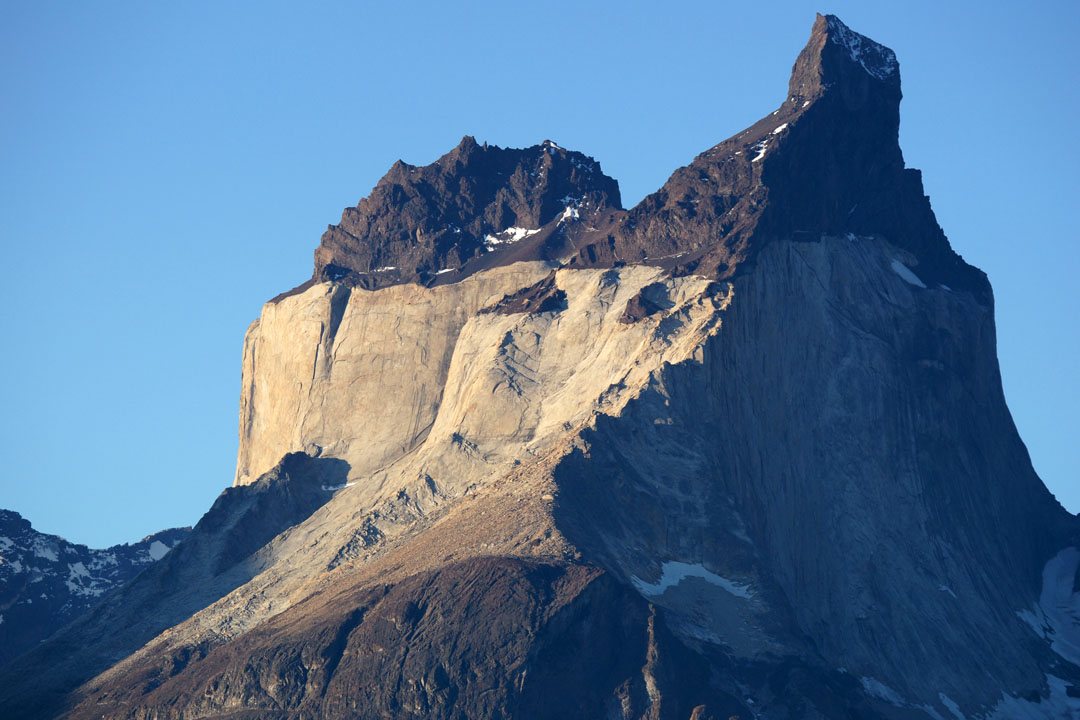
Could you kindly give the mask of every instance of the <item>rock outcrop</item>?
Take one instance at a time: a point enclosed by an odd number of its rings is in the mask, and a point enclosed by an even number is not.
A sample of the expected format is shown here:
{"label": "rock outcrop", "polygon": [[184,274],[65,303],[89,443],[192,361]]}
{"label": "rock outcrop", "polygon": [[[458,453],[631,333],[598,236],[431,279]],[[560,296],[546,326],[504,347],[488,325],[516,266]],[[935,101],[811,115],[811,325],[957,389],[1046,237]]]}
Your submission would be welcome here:
{"label": "rock outcrop", "polygon": [[32,718],[419,717],[817,718],[1074,717],[1080,710],[1080,521],[1060,507],[1038,479],[1006,408],[996,361],[992,294],[985,276],[952,251],[897,143],[900,71],[892,52],[828,17],[818,17],[781,107],[753,127],[705,152],[634,209],[619,209],[617,187],[586,158],[547,143],[521,152],[480,147],[469,139],[428,169],[397,165],[371,195],[322,238],[314,280],[269,302],[246,334],[236,483],[171,556],[0,676],[0,706]]}

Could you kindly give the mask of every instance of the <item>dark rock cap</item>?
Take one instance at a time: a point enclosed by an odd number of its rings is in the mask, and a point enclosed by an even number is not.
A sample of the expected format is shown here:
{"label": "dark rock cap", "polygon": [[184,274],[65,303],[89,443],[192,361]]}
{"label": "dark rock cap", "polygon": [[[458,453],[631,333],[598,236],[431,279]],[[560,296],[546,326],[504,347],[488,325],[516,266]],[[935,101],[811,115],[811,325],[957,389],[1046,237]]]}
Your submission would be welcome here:
{"label": "dark rock cap", "polygon": [[350,285],[371,288],[407,281],[429,283],[442,272],[456,272],[471,260],[477,259],[536,234],[537,230],[565,215],[574,219],[621,207],[618,183],[603,173],[598,162],[580,153],[566,150],[550,140],[522,150],[478,143],[468,135],[455,148],[429,166],[419,167],[397,161],[368,197],[353,208],[346,209],[339,225],[329,227],[315,255],[315,280],[347,281]]}
{"label": "dark rock cap", "polygon": [[659,265],[677,274],[695,273],[723,279],[751,266],[756,251],[772,240],[787,238],[811,241],[824,236],[879,236],[910,252],[919,260],[919,277],[991,300],[984,273],[967,265],[951,248],[925,196],[919,171],[906,168],[899,145],[900,68],[893,51],[848,28],[834,15],[817,15],[809,41],[795,61],[784,102],[776,110],[742,132],[703,152],[633,209],[622,211],[617,183],[591,158],[548,141],[519,151],[481,144],[469,135],[435,163],[421,168],[398,161],[364,201],[345,211],[340,224],[328,228],[315,255],[314,282],[331,281],[368,289],[405,282],[432,284],[457,281],[473,272],[518,261],[540,259],[576,267],[612,266],[625,263]]}

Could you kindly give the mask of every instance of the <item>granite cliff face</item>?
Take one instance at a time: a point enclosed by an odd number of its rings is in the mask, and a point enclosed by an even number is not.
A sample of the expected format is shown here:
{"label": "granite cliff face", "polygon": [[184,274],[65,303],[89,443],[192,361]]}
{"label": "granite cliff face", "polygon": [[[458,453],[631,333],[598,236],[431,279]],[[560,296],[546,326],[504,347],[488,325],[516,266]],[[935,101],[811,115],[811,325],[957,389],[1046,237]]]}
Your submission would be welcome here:
{"label": "granite cliff face", "polygon": [[373,193],[322,238],[313,280],[267,304],[245,339],[236,480],[178,550],[0,676],[0,707],[32,717],[186,718],[275,717],[961,718],[1076,717],[1080,711],[1080,522],[1060,507],[1035,475],[1004,401],[996,362],[992,294],[985,276],[952,251],[897,143],[900,69],[891,51],[820,15],[779,109],[747,130],[704,152],[634,209],[620,209],[617,186],[590,159],[548,143],[520,151],[479,146],[470,138],[427,169],[396,165]]}

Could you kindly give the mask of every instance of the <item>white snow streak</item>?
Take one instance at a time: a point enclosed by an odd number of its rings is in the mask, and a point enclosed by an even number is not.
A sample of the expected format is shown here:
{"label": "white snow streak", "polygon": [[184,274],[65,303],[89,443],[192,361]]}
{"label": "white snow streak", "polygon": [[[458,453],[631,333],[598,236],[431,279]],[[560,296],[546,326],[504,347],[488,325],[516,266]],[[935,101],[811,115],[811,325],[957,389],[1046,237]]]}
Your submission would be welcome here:
{"label": "white snow streak", "polygon": [[939,591],[948,593],[950,595],[954,598],[957,598],[957,596],[953,590],[947,586],[942,584],[938,586]]}
{"label": "white snow streak", "polygon": [[670,561],[662,564],[660,580],[654,584],[647,583],[635,576],[631,578],[633,583],[642,594],[655,597],[662,595],[670,588],[677,586],[684,580],[688,578],[698,578],[717,586],[738,597],[749,599],[754,596],[748,585],[740,584],[734,582],[705,569],[702,565]]}
{"label": "white snow streak", "polygon": [[899,694],[891,688],[875,678],[871,677],[861,677],[860,681],[865,691],[869,694],[899,707],[905,707],[907,704]]}
{"label": "white snow streak", "polygon": [[1073,584],[1077,568],[1080,564],[1080,551],[1073,546],[1062,550],[1044,566],[1041,592],[1038,605],[1033,606],[1033,610],[1022,610],[1017,612],[1018,616],[1033,628],[1036,634],[1050,642],[1052,650],[1069,662],[1080,666],[1080,592],[1076,592]]}
{"label": "white snow streak", "polygon": [[347,482],[347,483],[336,485],[322,485],[321,488],[324,491],[335,491],[350,487],[357,484],[357,482]]}
{"label": "white snow streak", "polygon": [[752,149],[758,151],[758,155],[751,160],[751,162],[757,162],[761,160],[765,155],[767,150],[767,140],[764,140],[752,146]]}
{"label": "white snow streak", "polygon": [[925,289],[926,285],[918,277],[912,270],[898,260],[894,259],[891,264],[892,270],[909,284]]}
{"label": "white snow streak", "polygon": [[486,235],[483,241],[489,250],[500,244],[508,244],[515,243],[541,231],[538,229],[530,229],[518,227],[510,227],[493,235]]}
{"label": "white snow streak", "polygon": [[847,49],[852,60],[860,64],[867,73],[879,80],[883,80],[897,72],[898,66],[895,55],[893,51],[851,30],[839,20],[830,19],[829,23],[830,29],[834,31],[828,35],[831,41]]}

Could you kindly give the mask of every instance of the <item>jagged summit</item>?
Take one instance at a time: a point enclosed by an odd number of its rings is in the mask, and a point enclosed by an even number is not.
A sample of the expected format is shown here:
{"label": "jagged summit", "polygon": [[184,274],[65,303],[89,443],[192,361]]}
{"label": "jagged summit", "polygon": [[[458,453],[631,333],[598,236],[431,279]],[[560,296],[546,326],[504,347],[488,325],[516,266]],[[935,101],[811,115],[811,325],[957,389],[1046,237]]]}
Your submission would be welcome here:
{"label": "jagged summit", "polygon": [[852,60],[859,63],[868,73],[880,80],[894,77],[898,78],[899,68],[894,51],[850,29],[834,15],[824,16],[828,27],[829,42],[847,50]]}
{"label": "jagged summit", "polygon": [[698,274],[721,279],[733,277],[767,244],[779,238],[815,239],[824,236],[882,237],[914,254],[923,280],[970,292],[988,302],[986,277],[953,252],[924,194],[920,171],[906,168],[899,145],[900,67],[892,50],[852,30],[834,15],[817,16],[808,42],[793,65],[787,97],[777,109],[747,129],[705,151],[630,211],[621,211],[617,181],[603,174],[595,160],[547,141],[520,151],[479,144],[471,136],[430,166],[416,167],[398,161],[365,200],[344,212],[341,223],[327,230],[315,255],[313,283],[326,280],[369,289],[406,282],[428,285],[459,281],[477,271],[524,260],[539,260],[576,267],[610,267],[624,263],[662,266],[674,274]]}
{"label": "jagged summit", "polygon": [[668,263],[676,274],[691,272],[723,278],[732,277],[766,245],[780,238],[811,240],[825,236],[882,237],[914,254],[927,280],[974,293],[983,300],[989,299],[986,277],[955,254],[938,224],[923,190],[920,171],[906,168],[899,145],[900,72],[893,51],[853,31],[834,16],[818,16],[808,42],[794,63],[787,97],[777,109],[747,129],[703,152],[688,166],[677,170],[661,189],[632,209],[607,240],[582,251],[618,260]]}
{"label": "jagged summit", "polygon": [[584,219],[622,206],[617,182],[603,173],[599,163],[582,153],[566,150],[550,140],[521,150],[479,143],[468,135],[455,148],[430,165],[420,167],[397,161],[368,197],[344,211],[340,224],[328,228],[315,255],[315,280],[342,281],[350,285],[370,289],[403,282],[433,283],[444,273],[458,274],[468,264],[471,271],[491,264],[484,258],[537,233],[542,227],[562,219]]}
{"label": "jagged summit", "polygon": [[899,64],[892,50],[852,30],[834,15],[819,15],[812,29],[810,40],[797,59],[789,85],[789,95],[804,101],[820,96],[826,89],[845,82],[851,83],[859,70],[883,86],[899,90],[900,80]]}

